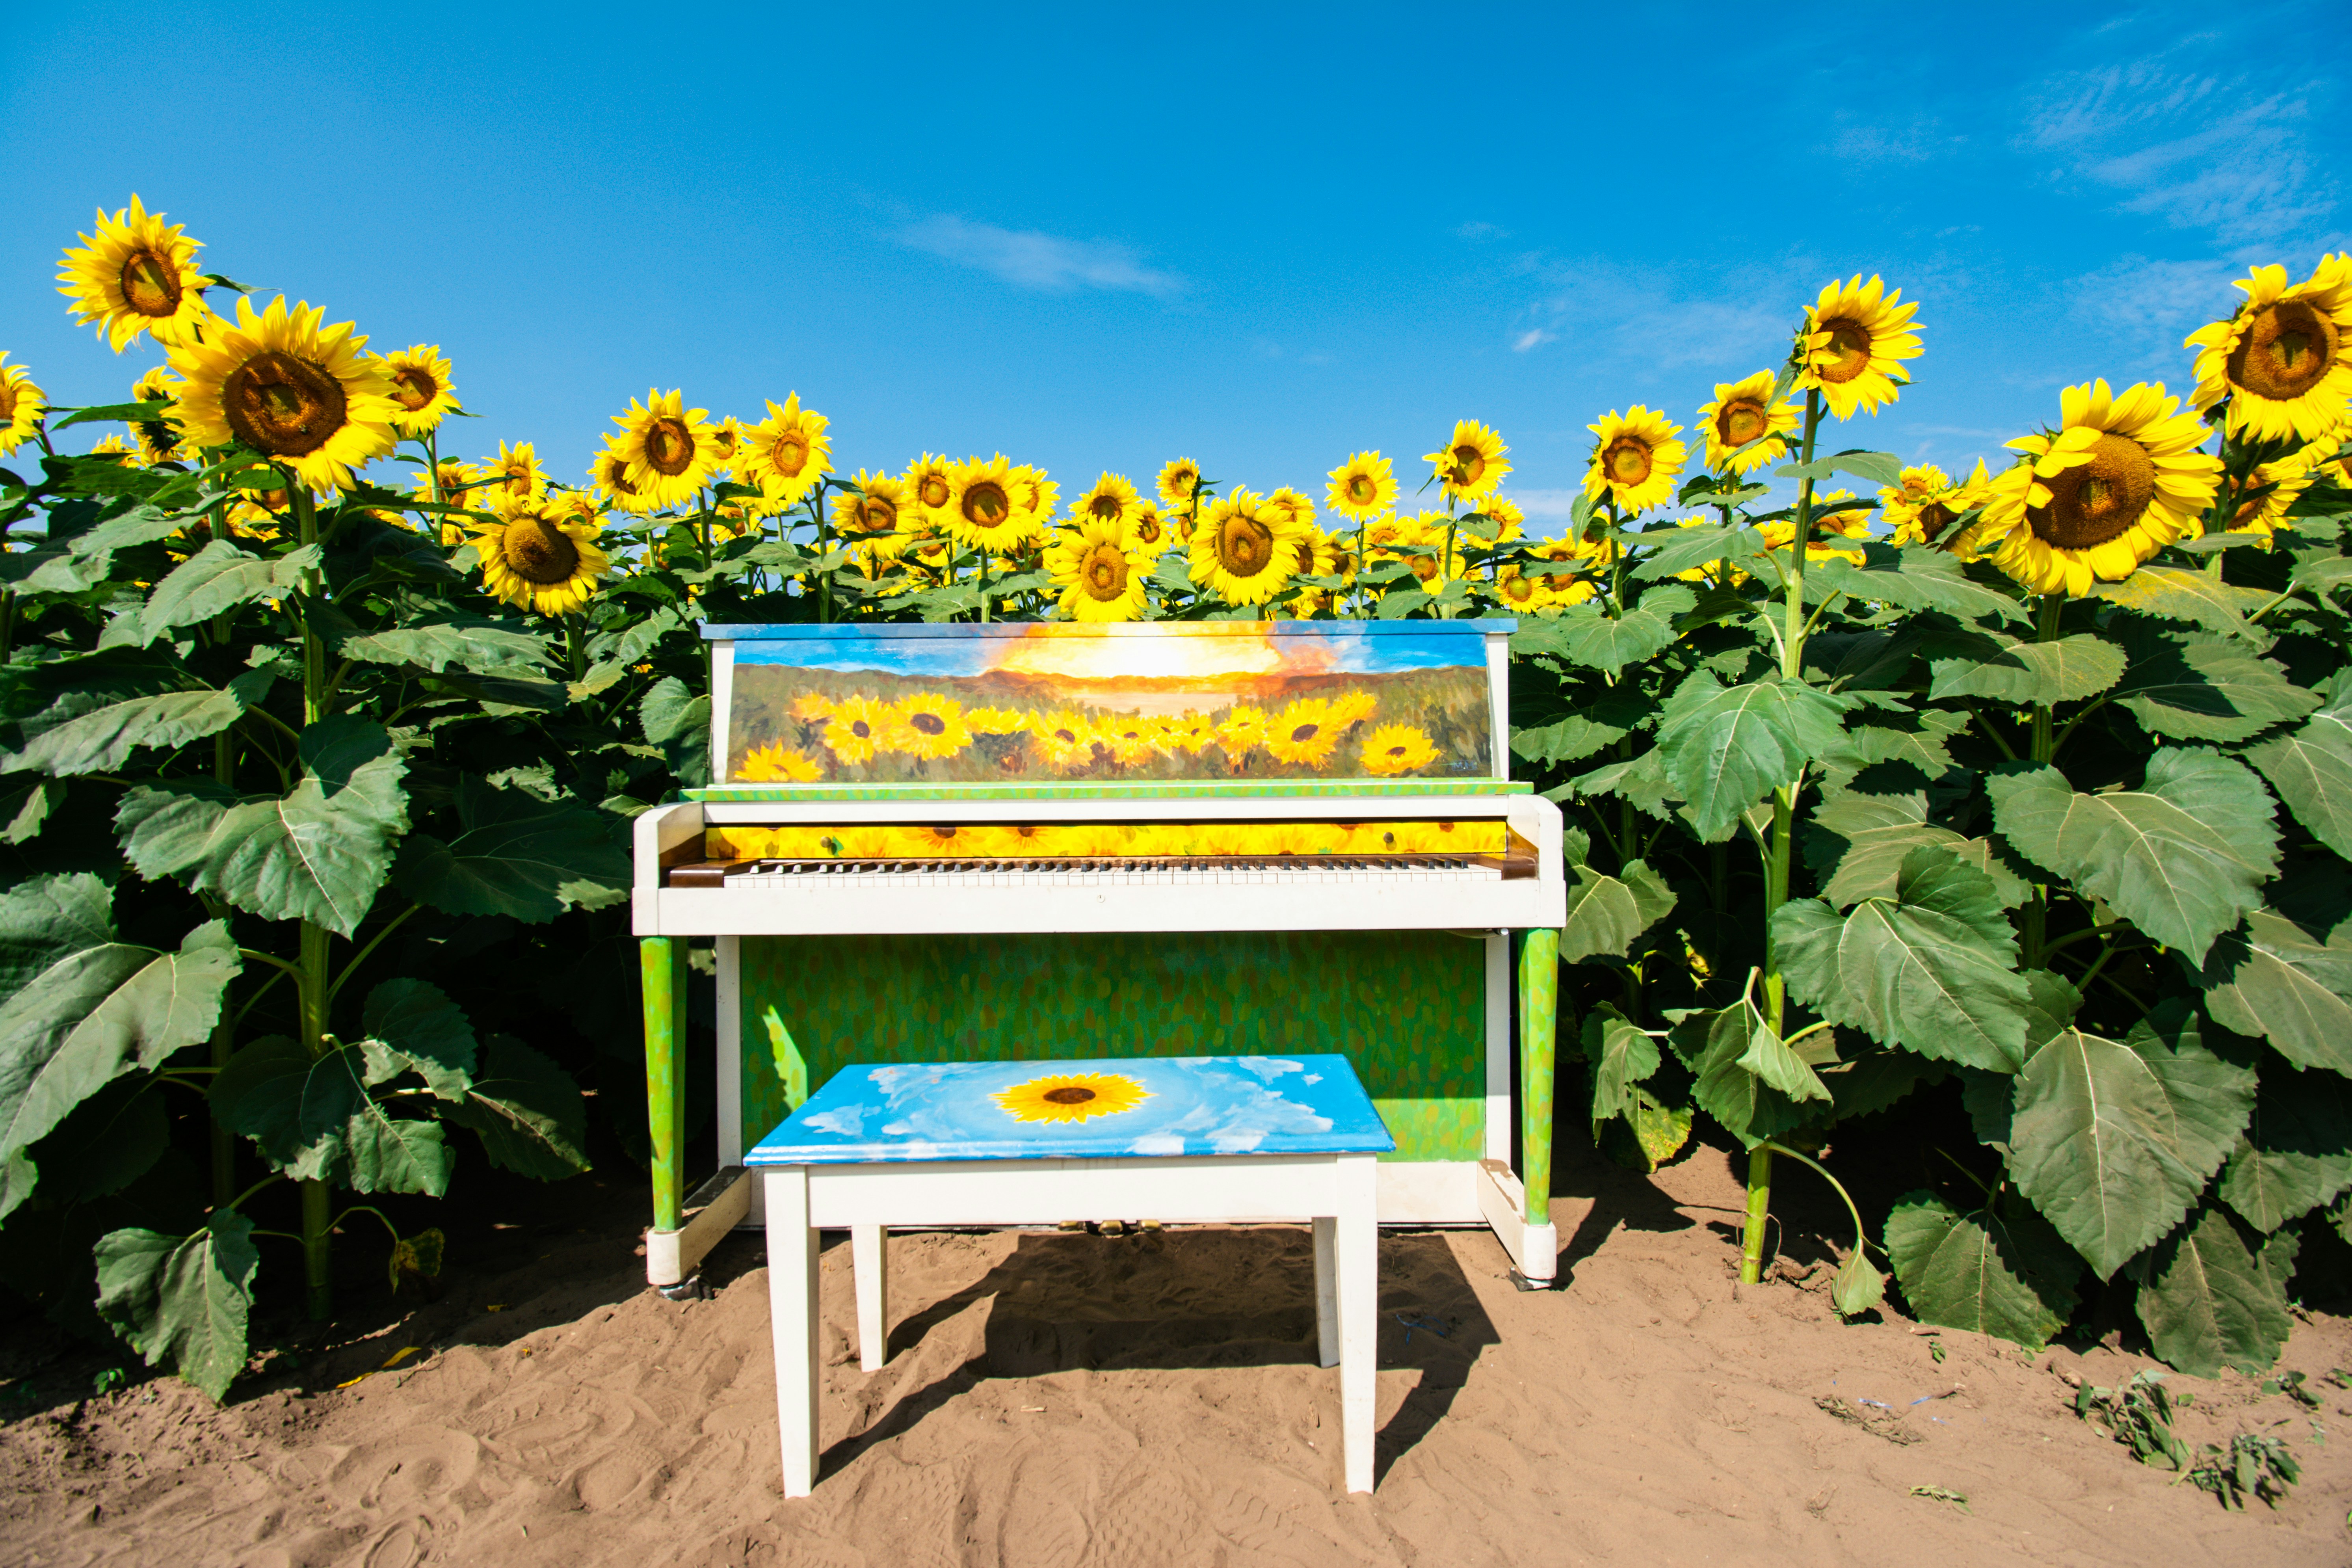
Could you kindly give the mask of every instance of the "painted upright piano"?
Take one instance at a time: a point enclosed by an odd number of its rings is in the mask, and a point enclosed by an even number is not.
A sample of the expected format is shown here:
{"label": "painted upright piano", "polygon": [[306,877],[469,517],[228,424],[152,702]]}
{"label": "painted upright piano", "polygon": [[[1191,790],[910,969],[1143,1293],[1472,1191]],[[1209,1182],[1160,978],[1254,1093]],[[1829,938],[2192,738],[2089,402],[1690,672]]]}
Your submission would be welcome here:
{"label": "painted upright piano", "polygon": [[[1549,1215],[1556,966],[1566,901],[1559,808],[1507,778],[1507,621],[711,626],[711,785],[636,818],[633,917],[641,949],[655,1187],[648,1279],[675,1289],[726,1229],[760,1218],[740,1155],[846,1063],[1332,1052],[1347,1055],[1398,1143],[1380,1167],[1379,1215],[1386,1225],[1490,1225],[1528,1284],[1550,1284],[1557,1249]],[[689,1194],[683,1163],[687,958],[695,938],[717,939],[719,1173]]]}

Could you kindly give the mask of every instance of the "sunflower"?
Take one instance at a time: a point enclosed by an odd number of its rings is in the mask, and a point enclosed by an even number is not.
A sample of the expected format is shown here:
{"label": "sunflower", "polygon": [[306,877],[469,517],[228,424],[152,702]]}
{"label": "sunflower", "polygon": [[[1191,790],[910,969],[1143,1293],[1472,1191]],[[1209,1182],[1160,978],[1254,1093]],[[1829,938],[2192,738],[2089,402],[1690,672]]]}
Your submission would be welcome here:
{"label": "sunflower", "polygon": [[1450,441],[1439,451],[1426,455],[1447,496],[1475,501],[1491,493],[1512,468],[1504,455],[1508,449],[1496,432],[1475,420],[1458,420]]}
{"label": "sunflower", "polygon": [[1166,723],[1161,730],[1161,744],[1170,751],[1194,755],[1217,740],[1215,726],[1204,716],[1195,713],[1187,713]]}
{"label": "sunflower", "polygon": [[847,541],[861,545],[877,561],[891,561],[902,556],[912,538],[901,520],[910,511],[908,489],[898,479],[883,473],[870,473],[861,468],[854,479],[856,489],[835,497],[832,520]]}
{"label": "sunflower", "polygon": [[626,477],[630,460],[616,437],[606,437],[604,448],[593,458],[587,472],[593,492],[610,508],[643,516],[656,509]]}
{"label": "sunflower", "polygon": [[118,353],[143,331],[167,346],[193,339],[211,314],[203,299],[205,280],[194,263],[200,242],[185,237],[183,226],[165,226],[161,214],[149,215],[135,194],[129,207],[110,217],[100,208],[96,218],[97,236],[80,235],[86,248],[66,250],[58,279],[77,321],[95,321]]}
{"label": "sunflower", "polygon": [[1045,471],[1023,464],[1010,471],[1010,488],[1016,511],[1025,514],[1032,521],[1034,531],[1030,537],[1034,541],[1052,525],[1058,504],[1058,485],[1046,477]]}
{"label": "sunflower", "polygon": [[965,725],[974,735],[999,736],[1018,733],[1028,727],[1028,715],[992,707],[968,710],[963,716]]}
{"label": "sunflower", "polygon": [[2063,391],[2061,429],[2009,442],[2031,458],[1992,479],[1984,516],[1986,538],[1999,540],[1989,554],[1993,563],[2029,588],[2081,596],[2095,579],[2126,579],[2166,544],[2197,531],[2200,515],[2216,493],[2220,459],[2197,449],[2207,433],[2197,416],[2178,413],[2179,399],[2167,396],[2162,384],[2137,384],[2116,395],[2104,379]]}
{"label": "sunflower", "polygon": [[1435,761],[1439,754],[1427,734],[1417,727],[1398,723],[1377,726],[1365,739],[1360,754],[1364,770],[1374,776],[1388,777],[1416,772]]}
{"label": "sunflower", "polygon": [[1237,605],[1265,605],[1288,584],[1296,560],[1296,545],[1306,527],[1287,511],[1275,508],[1244,489],[1215,502],[1192,543],[1190,564],[1192,583]]}
{"label": "sunflower", "polygon": [[734,774],[735,781],[744,783],[807,783],[821,778],[822,770],[816,763],[798,751],[774,743],[750,751]]}
{"label": "sunflower", "polygon": [[1910,327],[1918,306],[1900,304],[1900,289],[1885,294],[1882,279],[1874,274],[1865,285],[1859,275],[1843,285],[1833,279],[1823,287],[1798,334],[1797,349],[1804,363],[1795,384],[1798,388],[1820,390],[1835,418],[1849,419],[1858,409],[1873,413],[1899,396],[1898,383],[1908,382],[1908,374],[1898,362],[1920,354],[1921,342]]}
{"label": "sunflower", "polygon": [[1080,520],[1113,523],[1123,530],[1129,528],[1142,508],[1148,504],[1139,498],[1132,483],[1123,476],[1105,471],[1093,488],[1070,508],[1073,517]]}
{"label": "sunflower", "polygon": [[1550,576],[1529,576],[1517,564],[1500,567],[1496,577],[1493,593],[1508,608],[1524,613],[1533,613],[1551,606],[1559,602],[1555,587],[1556,579]]}
{"label": "sunflower", "polygon": [[289,312],[281,294],[259,315],[240,297],[236,326],[217,322],[202,341],[192,337],[169,348],[171,366],[185,379],[178,410],[186,438],[201,448],[239,442],[292,471],[315,490],[341,490],[352,485],[352,469],[394,450],[398,440],[391,421],[400,410],[392,384],[362,353],[366,338],[352,335],[351,322],[322,329],[323,310],[299,303]]}
{"label": "sunflower", "polygon": [[858,763],[872,760],[898,717],[891,705],[859,694],[835,702],[819,739],[841,763]]}
{"label": "sunflower", "polygon": [[665,394],[651,388],[642,405],[633,398],[626,412],[612,418],[621,427],[615,446],[626,458],[625,478],[652,510],[684,504],[713,479],[713,433],[705,410],[685,408],[679,389]]}
{"label": "sunflower", "polygon": [[2321,476],[2324,454],[2332,442],[2309,446],[2285,458],[2255,466],[2245,487],[2236,492],[2242,496],[2226,528],[2228,532],[2260,536],[2267,548],[2295,500],[2313,487]]}
{"label": "sunflower", "polygon": [[759,487],[767,497],[786,507],[798,501],[821,480],[829,461],[829,438],[826,435],[827,417],[800,405],[795,391],[782,406],[768,400],[769,419],[740,431],[736,465],[740,481]]}
{"label": "sunflower", "polygon": [[789,716],[801,723],[823,723],[830,721],[835,714],[835,705],[820,692],[803,692],[793,699],[788,709]]}
{"label": "sunflower", "polygon": [[378,368],[393,384],[393,395],[401,407],[392,422],[404,436],[421,437],[436,429],[448,413],[457,408],[451,379],[452,366],[436,345],[418,344],[379,359]]}
{"label": "sunflower", "polygon": [[[1525,512],[1515,501],[1500,498],[1491,498],[1480,507],[1480,512],[1463,519],[1465,528],[1476,536],[1493,544],[1519,539],[1524,534]],[[1473,519],[1483,515],[1486,524],[1474,526]]]}
{"label": "sunflower", "polygon": [[898,853],[915,858],[969,858],[985,852],[986,829],[968,827],[951,824],[920,824],[902,826],[893,830]]}
{"label": "sunflower", "polygon": [[0,457],[7,456],[40,431],[47,406],[45,392],[30,379],[28,371],[21,365],[6,365],[6,351],[0,351]]}
{"label": "sunflower", "polygon": [[1613,410],[1589,428],[1598,437],[1583,480],[1584,493],[1597,502],[1606,499],[1629,516],[1670,502],[1687,448],[1678,438],[1682,429],[1664,415],[1636,404],[1622,416]]}
{"label": "sunflower", "polygon": [[949,758],[970,747],[973,737],[962,719],[961,704],[937,693],[917,693],[898,703],[879,740],[881,748],[927,760]]}
{"label": "sunflower", "polygon": [[1128,1076],[1104,1073],[1059,1073],[1042,1076],[990,1095],[992,1100],[1011,1117],[1021,1122],[1070,1123],[1128,1111],[1151,1097],[1151,1092]]}
{"label": "sunflower", "polygon": [[1270,754],[1278,762],[1320,769],[1328,763],[1341,736],[1343,727],[1333,722],[1328,700],[1306,698],[1288,706],[1267,725],[1264,744]]}
{"label": "sunflower", "polygon": [[1095,736],[1093,726],[1072,710],[1063,710],[1032,721],[1029,728],[1045,763],[1059,771],[1076,773],[1092,764]]}
{"label": "sunflower", "polygon": [[2352,395],[2352,261],[2330,255],[2306,281],[2289,289],[2283,266],[2255,267],[2248,279],[2236,284],[2248,297],[2229,320],[2210,324],[2189,337],[2184,345],[2200,350],[2193,366],[2199,381],[2191,402],[2200,412],[2228,397],[2227,429],[2260,439],[2315,441],[2342,423]]}
{"label": "sunflower", "polygon": [[1351,520],[1364,522],[1394,508],[1398,489],[1390,460],[1376,451],[1352,454],[1343,465],[1329,471],[1327,500],[1332,510]]}
{"label": "sunflower", "polygon": [[536,504],[487,523],[467,524],[483,571],[485,589],[498,599],[544,615],[553,616],[583,611],[594,591],[596,581],[609,570],[609,557],[594,543],[599,525],[568,510],[561,513]]}
{"label": "sunflower", "polygon": [[[177,459],[188,455],[182,449],[182,436],[168,409],[153,419],[135,419],[129,422],[142,462],[149,465]],[[156,366],[142,374],[133,384],[130,399],[134,403],[175,403],[181,385],[163,366]]]}
{"label": "sunflower", "polygon": [[519,443],[510,447],[501,440],[498,458],[487,460],[478,471],[478,477],[485,482],[480,498],[481,504],[495,511],[520,513],[538,504],[547,494],[547,484],[531,443]]}
{"label": "sunflower", "polygon": [[1030,542],[1041,531],[1041,523],[1027,503],[1026,484],[1019,488],[1025,493],[1017,494],[1013,467],[1001,453],[989,461],[971,458],[953,468],[948,527],[958,543],[992,552],[1003,552]]}
{"label": "sunflower", "polygon": [[1156,488],[1161,501],[1170,508],[1181,511],[1190,511],[1202,482],[1200,466],[1189,458],[1181,458],[1167,463],[1158,477]]}
{"label": "sunflower", "polygon": [[1800,412],[1793,401],[1770,402],[1777,376],[1767,369],[1737,383],[1716,384],[1714,401],[1702,406],[1696,417],[1706,429],[1706,462],[1710,468],[1742,476],[1778,459],[1789,451],[1788,437],[1800,424]]}
{"label": "sunflower", "polygon": [[1236,705],[1228,710],[1226,718],[1216,724],[1214,731],[1218,745],[1235,771],[1239,771],[1247,753],[1265,742],[1269,720],[1264,710],[1249,705]]}
{"label": "sunflower", "polygon": [[1148,500],[1139,500],[1128,526],[1129,546],[1147,559],[1155,559],[1171,544],[1171,528],[1157,503]]}
{"label": "sunflower", "polygon": [[709,438],[711,461],[711,479],[713,483],[734,477],[742,448],[743,428],[740,420],[731,416],[711,424]]}
{"label": "sunflower", "polygon": [[1160,749],[1162,731],[1156,721],[1139,715],[1131,715],[1106,721],[1097,727],[1097,737],[1110,750],[1114,760],[1122,766],[1136,766],[1148,763]]}
{"label": "sunflower", "polygon": [[1265,505],[1286,512],[1303,527],[1312,525],[1316,511],[1314,504],[1307,497],[1287,487],[1279,487],[1265,498]]}
{"label": "sunflower", "polygon": [[912,507],[924,518],[943,524],[947,520],[953,497],[953,464],[945,458],[926,453],[908,467],[901,480]]}
{"label": "sunflower", "polygon": [[1898,486],[1881,489],[1882,513],[1894,531],[1890,542],[1895,544],[1926,543],[1968,559],[1980,530],[1974,524],[1955,531],[1954,525],[1964,513],[1982,505],[1990,488],[1985,464],[1979,459],[1973,473],[1964,481],[1953,482],[1934,464],[1902,468]]}
{"label": "sunflower", "polygon": [[1044,568],[1062,590],[1061,609],[1072,618],[1083,622],[1117,622],[1135,620],[1144,607],[1151,557],[1126,544],[1127,529],[1118,518],[1098,518],[1082,513],[1077,526],[1055,531],[1055,538],[1044,553]]}

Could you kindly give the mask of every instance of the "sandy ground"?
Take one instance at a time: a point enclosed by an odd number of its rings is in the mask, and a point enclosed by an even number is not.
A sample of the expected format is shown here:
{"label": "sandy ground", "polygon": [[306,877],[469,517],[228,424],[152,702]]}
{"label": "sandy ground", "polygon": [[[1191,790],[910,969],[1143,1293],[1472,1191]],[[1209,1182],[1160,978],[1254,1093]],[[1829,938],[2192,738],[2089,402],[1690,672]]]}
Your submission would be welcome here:
{"label": "sandy ground", "polygon": [[[781,1500],[760,1245],[738,1237],[713,1258],[714,1299],[673,1304],[642,1289],[626,1186],[561,1237],[520,1231],[489,1260],[453,1273],[445,1297],[307,1356],[297,1373],[249,1377],[223,1411],[168,1379],[22,1417],[0,1433],[0,1556],[14,1563],[345,1564],[1024,1564],[1937,1563],[2342,1564],[2352,1561],[2352,1393],[2306,1413],[2246,1377],[2199,1384],[2184,1433],[2197,1442],[2254,1428],[2287,1436],[2307,1468],[2284,1507],[2239,1514],[2147,1468],[2070,1412],[2066,1373],[2113,1385],[2146,1361],[2101,1345],[2034,1356],[1969,1336],[1944,1334],[1945,1359],[1895,1314],[1841,1326],[1826,1303],[1827,1268],[1739,1290],[1731,1273],[1738,1189],[1725,1154],[1707,1149],[1648,1182],[1594,1164],[1563,1177],[1569,1288],[1520,1294],[1493,1238],[1474,1232],[1395,1234],[1382,1242],[1380,1487],[1369,1499],[1339,1493],[1336,1373],[1314,1367],[1311,1268],[1305,1233],[1277,1227],[1130,1235],[919,1235],[894,1238],[892,1361],[868,1376],[850,1354],[847,1247],[827,1248],[823,1286],[829,1342],[817,1495]],[[2352,1359],[2347,1325],[2326,1316],[2301,1324],[2285,1362],[2318,1378]],[[335,1387],[414,1345],[396,1367]]]}

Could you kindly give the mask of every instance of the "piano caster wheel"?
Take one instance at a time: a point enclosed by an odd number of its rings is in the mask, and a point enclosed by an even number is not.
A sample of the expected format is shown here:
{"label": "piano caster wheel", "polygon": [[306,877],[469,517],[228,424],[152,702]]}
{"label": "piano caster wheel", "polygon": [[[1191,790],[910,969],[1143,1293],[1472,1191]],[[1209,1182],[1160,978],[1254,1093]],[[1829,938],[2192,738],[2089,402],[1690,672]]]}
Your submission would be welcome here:
{"label": "piano caster wheel", "polygon": [[656,1287],[658,1293],[666,1299],[674,1301],[711,1300],[711,1292],[698,1271],[677,1284]]}
{"label": "piano caster wheel", "polygon": [[1514,1267],[1508,1270],[1508,1278],[1516,1289],[1523,1293],[1549,1291],[1557,1288],[1558,1280],[1533,1280],[1522,1274]]}

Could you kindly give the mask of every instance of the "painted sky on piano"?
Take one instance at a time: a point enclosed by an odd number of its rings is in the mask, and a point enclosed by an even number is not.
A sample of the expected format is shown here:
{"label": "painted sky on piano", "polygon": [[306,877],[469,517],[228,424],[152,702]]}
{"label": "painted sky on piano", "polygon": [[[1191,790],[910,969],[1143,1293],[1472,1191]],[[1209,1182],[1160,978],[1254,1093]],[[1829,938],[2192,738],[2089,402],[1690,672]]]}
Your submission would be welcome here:
{"label": "painted sky on piano", "polygon": [[856,671],[871,670],[914,677],[975,677],[997,670],[1088,678],[1202,676],[1233,673],[1385,673],[1485,665],[1482,636],[1510,623],[1467,620],[1406,623],[1289,622],[1256,623],[1156,623],[1111,626],[1040,622],[995,627],[867,626],[706,626],[705,635],[714,640],[732,640],[736,663]]}

